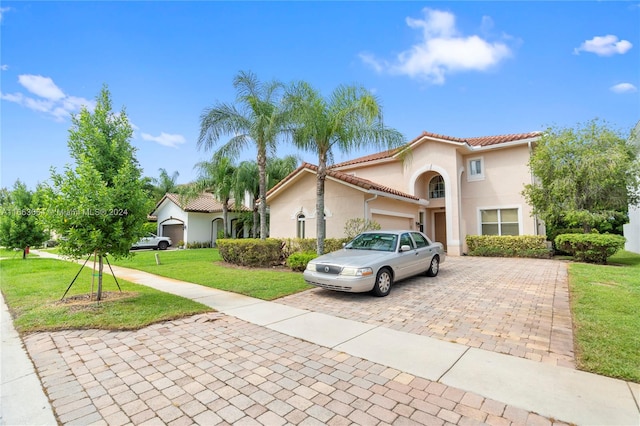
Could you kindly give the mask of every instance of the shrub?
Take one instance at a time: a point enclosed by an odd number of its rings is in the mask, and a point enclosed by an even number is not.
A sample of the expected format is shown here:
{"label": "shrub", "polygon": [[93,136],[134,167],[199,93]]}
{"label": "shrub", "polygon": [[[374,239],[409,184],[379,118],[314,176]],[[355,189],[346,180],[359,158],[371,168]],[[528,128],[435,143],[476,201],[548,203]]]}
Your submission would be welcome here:
{"label": "shrub", "polygon": [[591,234],[562,234],[557,236],[555,240],[556,246],[560,249],[572,255],[576,260],[591,263],[596,263],[605,264],[608,258],[624,247],[626,239],[622,236],[610,234],[601,234],[593,233]]}
{"label": "shrub", "polygon": [[[203,242],[193,242],[187,243],[186,248],[189,249],[209,248],[211,248],[211,242],[209,241],[205,241]],[[181,245],[184,245],[184,241],[183,244]]]}
{"label": "shrub", "polygon": [[221,257],[227,262],[238,265],[252,267],[267,267],[279,264],[282,258],[282,247],[283,243],[281,240],[268,238],[264,240],[258,239],[218,239],[217,244]]}
{"label": "shrub", "polygon": [[351,240],[361,233],[365,231],[372,230],[380,230],[382,225],[372,220],[361,218],[353,218],[346,221],[344,229],[344,233],[347,240]]}
{"label": "shrub", "polygon": [[466,238],[467,245],[469,250],[468,254],[474,256],[514,257],[550,258],[552,254],[551,250],[547,247],[545,237],[532,235],[514,236],[474,235],[468,235]]}
{"label": "shrub", "polygon": [[306,252],[300,252],[291,254],[287,259],[286,263],[288,267],[295,271],[304,271],[308,262],[313,259],[317,257],[316,252],[310,251]]}
{"label": "shrub", "polygon": [[[289,258],[294,253],[315,252],[317,247],[317,240],[314,238],[304,239],[297,238],[293,239],[286,239],[282,240],[282,253],[283,259]],[[344,243],[348,242],[349,240],[345,238],[335,239],[337,238],[329,238],[325,240],[325,253],[336,251],[342,248]]]}

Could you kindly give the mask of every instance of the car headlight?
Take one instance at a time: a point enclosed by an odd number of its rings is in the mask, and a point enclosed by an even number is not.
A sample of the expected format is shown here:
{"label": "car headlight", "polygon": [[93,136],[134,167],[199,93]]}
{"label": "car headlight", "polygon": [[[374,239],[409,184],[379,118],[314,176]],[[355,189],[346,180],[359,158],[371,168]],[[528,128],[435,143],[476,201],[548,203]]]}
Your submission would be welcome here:
{"label": "car headlight", "polygon": [[341,273],[341,275],[348,276],[366,276],[374,274],[372,268],[362,268],[348,267],[344,267]]}
{"label": "car headlight", "polygon": [[309,261],[306,266],[306,270],[312,271],[316,271],[316,263],[311,261]]}

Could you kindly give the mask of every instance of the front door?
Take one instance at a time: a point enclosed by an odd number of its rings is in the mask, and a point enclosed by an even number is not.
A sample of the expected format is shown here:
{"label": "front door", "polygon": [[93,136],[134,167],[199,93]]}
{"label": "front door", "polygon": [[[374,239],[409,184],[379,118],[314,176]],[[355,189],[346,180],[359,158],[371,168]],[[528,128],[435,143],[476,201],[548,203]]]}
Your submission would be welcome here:
{"label": "front door", "polygon": [[435,239],[435,241],[442,243],[446,252],[447,249],[447,245],[446,222],[446,212],[435,212],[434,215]]}

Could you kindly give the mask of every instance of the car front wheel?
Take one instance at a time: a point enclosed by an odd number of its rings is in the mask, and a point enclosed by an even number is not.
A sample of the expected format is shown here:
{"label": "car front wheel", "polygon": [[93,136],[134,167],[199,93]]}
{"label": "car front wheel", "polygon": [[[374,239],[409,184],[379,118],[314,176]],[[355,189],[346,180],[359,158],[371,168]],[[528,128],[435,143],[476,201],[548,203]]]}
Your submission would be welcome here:
{"label": "car front wheel", "polygon": [[158,249],[162,250],[166,250],[168,247],[168,243],[165,241],[160,241],[158,244]]}
{"label": "car front wheel", "polygon": [[426,273],[426,275],[430,277],[436,277],[439,271],[439,258],[436,254],[431,260],[430,266]]}
{"label": "car front wheel", "polygon": [[373,289],[373,294],[379,297],[383,297],[388,295],[390,291],[391,287],[393,283],[393,278],[391,272],[388,268],[382,268],[377,274],[375,283]]}

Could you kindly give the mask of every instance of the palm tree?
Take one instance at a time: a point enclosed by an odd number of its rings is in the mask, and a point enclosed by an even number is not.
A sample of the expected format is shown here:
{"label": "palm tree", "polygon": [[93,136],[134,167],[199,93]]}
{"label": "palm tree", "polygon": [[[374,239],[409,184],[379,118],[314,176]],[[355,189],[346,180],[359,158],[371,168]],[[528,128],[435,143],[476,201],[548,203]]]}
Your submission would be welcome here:
{"label": "palm tree", "polygon": [[335,89],[331,96],[327,100],[314,88],[305,82],[299,82],[291,87],[286,97],[286,103],[292,114],[294,123],[293,143],[301,149],[317,153],[318,163],[316,192],[317,236],[317,254],[323,254],[325,234],[324,201],[325,180],[327,173],[327,164],[333,160],[333,150],[348,153],[352,150],[367,146],[391,148],[401,145],[404,141],[402,134],[394,129],[385,127],[382,121],[381,106],[375,96],[361,86],[350,86],[342,85]]}
{"label": "palm tree", "polygon": [[236,159],[243,149],[252,144],[256,146],[259,183],[259,192],[260,238],[265,239],[267,234],[266,213],[266,173],[267,151],[275,152],[276,144],[276,138],[285,131],[288,118],[287,112],[281,108],[280,97],[283,86],[280,82],[261,83],[253,73],[241,71],[234,79],[233,85],[237,93],[236,105],[220,102],[204,110],[200,118],[200,133],[197,144],[199,148],[211,149],[223,135],[233,135],[230,140],[217,150],[217,155]]}
{"label": "palm tree", "polygon": [[258,166],[255,161],[242,161],[239,165],[236,171],[234,189],[236,208],[240,205],[247,195],[250,199],[250,207],[253,213],[252,230],[252,235],[257,237],[257,227],[259,223],[259,217],[258,206],[255,201],[259,193],[259,175]]}
{"label": "palm tree", "polygon": [[229,238],[228,213],[228,205],[232,195],[236,169],[231,160],[225,157],[215,157],[210,161],[203,161],[196,164],[194,168],[199,169],[199,177],[191,189],[191,196],[202,193],[204,191],[209,191],[222,203],[223,223],[223,234],[224,238]]}
{"label": "palm tree", "polygon": [[153,178],[152,180],[155,187],[155,192],[157,199],[161,198],[167,193],[175,192],[177,187],[177,180],[179,176],[179,171],[174,171],[170,177],[166,169],[160,168],[159,170],[160,174],[159,178]]}
{"label": "palm tree", "polygon": [[[258,167],[256,161],[243,161],[236,170],[234,190],[234,197],[236,201],[236,206],[240,205],[245,196],[250,197],[250,207],[253,212],[252,235],[256,236],[259,220],[258,206],[255,201],[259,193]],[[283,158],[271,158],[267,159],[266,172],[267,191],[296,169],[299,159],[294,156],[290,155]]]}

